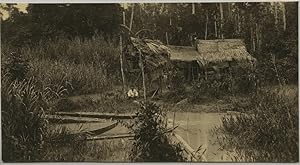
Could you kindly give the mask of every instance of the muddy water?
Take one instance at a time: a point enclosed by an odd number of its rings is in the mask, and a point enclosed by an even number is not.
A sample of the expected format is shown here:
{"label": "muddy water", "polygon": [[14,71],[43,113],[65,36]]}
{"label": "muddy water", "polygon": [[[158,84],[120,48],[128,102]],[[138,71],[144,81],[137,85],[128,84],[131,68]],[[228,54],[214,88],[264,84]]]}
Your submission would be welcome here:
{"label": "muddy water", "polygon": [[[178,135],[182,137],[195,151],[201,146],[201,151],[207,150],[203,153],[207,161],[224,162],[231,161],[230,155],[225,151],[220,150],[220,146],[217,142],[217,135],[213,134],[212,131],[214,128],[222,125],[221,119],[227,113],[204,113],[182,112],[176,112],[175,115],[175,126],[178,125],[178,127],[175,131]],[[168,119],[174,120],[173,119],[174,112],[170,112],[172,113],[167,114]]]}
{"label": "muddy water", "polygon": [[[210,113],[180,112],[175,112],[175,125],[179,127],[175,131],[175,133],[182,137],[195,151],[201,146],[200,152],[207,150],[204,154],[206,161],[211,162],[230,162],[233,154],[228,154],[228,152],[220,150],[220,146],[217,142],[217,135],[213,134],[212,131],[215,127],[218,127],[222,125],[221,118],[227,114],[225,113]],[[109,125],[113,123],[113,121],[107,120],[102,121],[93,123],[84,123],[62,124],[55,124],[51,125],[51,129],[56,129],[64,127],[70,131],[70,133],[76,133],[84,131],[91,131],[97,129],[102,128]],[[131,131],[120,125],[109,131],[100,135],[108,135],[125,134]],[[168,119],[173,120],[173,111],[167,114]]]}

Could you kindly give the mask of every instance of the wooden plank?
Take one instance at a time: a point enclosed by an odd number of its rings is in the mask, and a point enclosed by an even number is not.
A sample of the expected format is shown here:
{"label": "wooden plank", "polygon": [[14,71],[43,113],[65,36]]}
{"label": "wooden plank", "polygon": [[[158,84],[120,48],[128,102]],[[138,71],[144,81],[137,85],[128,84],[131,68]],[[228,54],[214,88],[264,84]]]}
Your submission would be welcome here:
{"label": "wooden plank", "polygon": [[89,137],[85,140],[89,141],[102,140],[116,139],[123,138],[133,138],[134,136],[134,134],[132,133],[127,134],[116,135],[108,136],[101,136]]}
{"label": "wooden plank", "polygon": [[85,117],[94,118],[111,119],[132,119],[136,117],[136,115],[134,114],[121,114],[105,113],[88,112],[57,112],[54,114],[64,116]]}

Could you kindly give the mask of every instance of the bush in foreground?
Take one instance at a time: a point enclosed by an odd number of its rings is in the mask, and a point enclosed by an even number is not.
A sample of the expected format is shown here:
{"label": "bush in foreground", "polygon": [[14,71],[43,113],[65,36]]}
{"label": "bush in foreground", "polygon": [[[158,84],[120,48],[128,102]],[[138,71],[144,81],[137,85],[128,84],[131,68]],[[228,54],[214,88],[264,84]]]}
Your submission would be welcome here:
{"label": "bush in foreground", "polygon": [[53,98],[60,94],[54,94],[50,88],[41,91],[36,89],[34,79],[30,78],[29,80],[17,81],[10,82],[6,77],[2,77],[1,98],[1,110],[2,118],[1,116],[2,126],[2,146],[3,160],[8,162],[23,161],[31,161],[40,158],[41,151],[43,147],[44,141],[47,136],[47,121],[44,117],[46,111],[50,108],[50,104]]}
{"label": "bush in foreground", "polygon": [[171,131],[167,129],[164,120],[161,109],[153,103],[141,103],[141,108],[139,112],[137,112],[137,116],[131,128],[135,134],[131,158],[133,161],[144,162],[171,162],[184,161],[183,152],[179,144],[175,144],[170,141],[169,135]]}
{"label": "bush in foreground", "polygon": [[270,90],[260,91],[251,98],[248,105],[239,106],[238,103],[235,108],[237,110],[245,113],[235,116],[223,117],[223,130],[226,136],[223,136],[222,143],[228,147],[234,147],[246,161],[282,162],[297,162],[299,154],[298,131],[298,99],[297,94],[293,96],[291,93],[287,93],[279,89],[275,90]]}

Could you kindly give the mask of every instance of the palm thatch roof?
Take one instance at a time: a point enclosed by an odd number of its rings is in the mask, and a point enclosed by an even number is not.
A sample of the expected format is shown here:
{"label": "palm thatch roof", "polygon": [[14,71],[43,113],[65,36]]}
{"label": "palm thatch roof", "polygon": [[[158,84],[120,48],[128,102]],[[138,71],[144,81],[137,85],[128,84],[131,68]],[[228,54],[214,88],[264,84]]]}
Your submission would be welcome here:
{"label": "palm thatch roof", "polygon": [[240,62],[242,61],[251,62],[255,61],[255,58],[250,55],[247,51],[244,43],[243,40],[239,39],[225,39],[223,40],[197,40],[196,43],[196,48],[189,46],[177,46],[169,45],[170,50],[171,60],[184,61],[188,62],[192,61],[196,61],[202,64],[202,65],[206,65],[210,63],[221,63],[231,61],[235,61],[233,60]]}
{"label": "palm thatch roof", "polygon": [[213,63],[218,63],[228,61],[235,61],[242,62],[240,61],[253,62],[257,60],[249,54],[246,49],[245,43],[240,39],[226,39],[220,40],[222,39],[218,40],[197,40],[196,43],[197,51],[199,52],[200,56],[199,60],[202,64]]}
{"label": "palm thatch roof", "polygon": [[169,45],[171,57],[170,58],[171,60],[180,61],[197,61],[199,57],[199,54],[194,47],[190,46],[177,46]]}
{"label": "palm thatch roof", "polygon": [[144,58],[146,62],[146,69],[148,69],[152,70],[159,67],[164,66],[169,62],[170,56],[170,52],[169,48],[164,45],[163,44],[163,43],[158,40],[142,39],[131,37],[130,36],[130,40],[135,49],[141,53]]}

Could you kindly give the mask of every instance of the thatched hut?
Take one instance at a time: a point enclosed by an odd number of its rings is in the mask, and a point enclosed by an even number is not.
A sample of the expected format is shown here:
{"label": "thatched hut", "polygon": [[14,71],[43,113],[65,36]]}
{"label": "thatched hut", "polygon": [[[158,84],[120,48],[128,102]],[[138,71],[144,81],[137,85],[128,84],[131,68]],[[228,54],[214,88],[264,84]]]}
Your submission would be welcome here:
{"label": "thatched hut", "polygon": [[137,87],[142,90],[142,72],[140,62],[140,53],[142,58],[144,68],[145,78],[147,90],[151,94],[156,93],[162,90],[163,86],[163,78],[165,71],[166,73],[170,64],[170,53],[169,48],[164,45],[159,40],[142,39],[131,37],[130,36],[128,44],[126,44],[124,55],[125,55],[124,64],[125,62],[125,69],[126,77],[128,85]]}
{"label": "thatched hut", "polygon": [[187,81],[199,79],[199,74],[201,70],[200,66],[198,63],[198,59],[200,58],[200,54],[196,51],[195,47],[189,46],[177,46],[169,45],[171,57],[170,58],[172,62],[173,65],[182,72],[183,72],[184,76]]}
{"label": "thatched hut", "polygon": [[172,63],[182,70],[184,73],[186,80],[196,80],[200,78],[206,78],[211,75],[219,75],[225,72],[230,72],[230,68],[232,68],[240,64],[254,66],[256,59],[250,55],[247,51],[243,40],[239,39],[221,39],[219,40],[196,40],[195,47],[187,46],[169,46],[171,50],[171,57]]}

